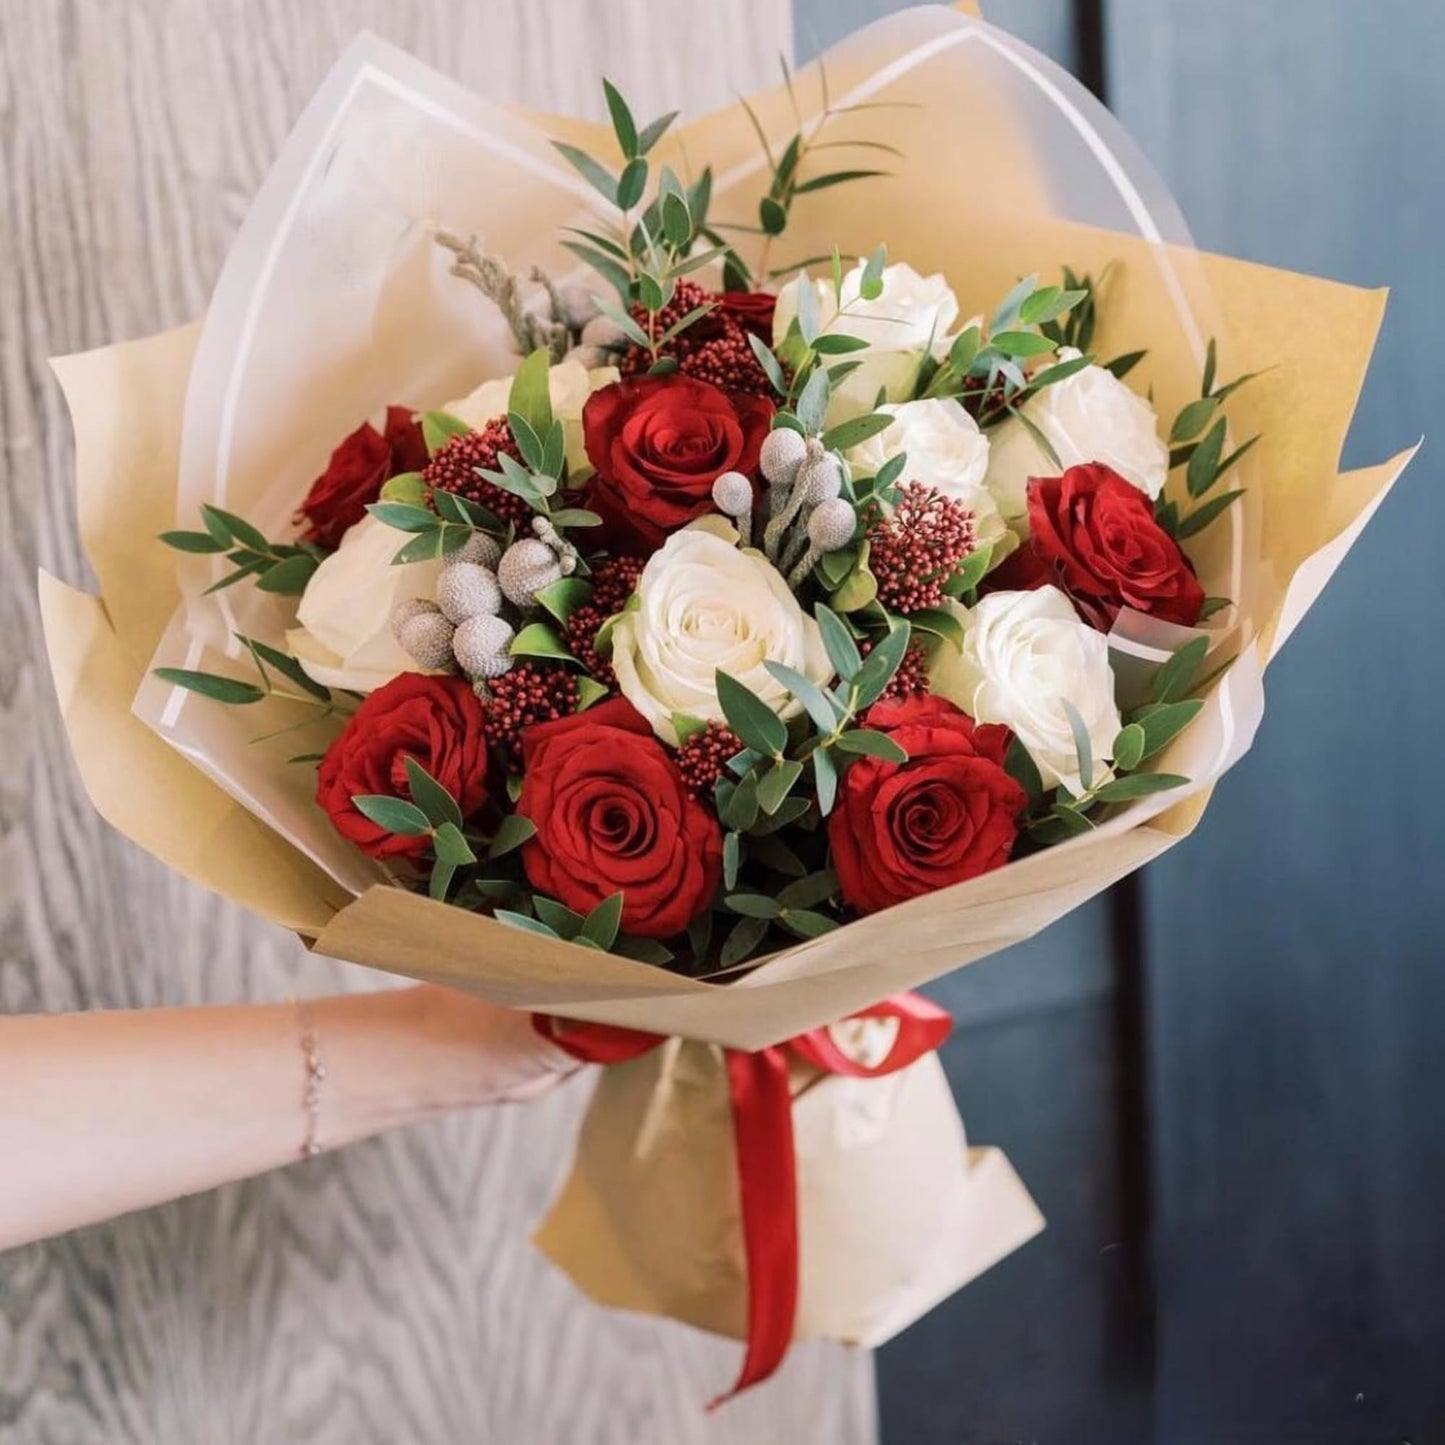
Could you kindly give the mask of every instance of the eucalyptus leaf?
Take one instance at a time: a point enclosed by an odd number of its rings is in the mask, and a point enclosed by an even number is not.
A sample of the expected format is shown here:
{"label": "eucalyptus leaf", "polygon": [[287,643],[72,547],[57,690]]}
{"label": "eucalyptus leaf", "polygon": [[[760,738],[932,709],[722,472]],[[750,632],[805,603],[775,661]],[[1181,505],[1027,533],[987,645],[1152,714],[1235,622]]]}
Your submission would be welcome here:
{"label": "eucalyptus leaf", "polygon": [[388,795],[355,795],[351,801],[356,810],[369,820],[390,833],[403,836],[425,836],[432,831],[430,822],[420,807],[408,801]]}
{"label": "eucalyptus leaf", "polygon": [[862,658],[850,629],[832,609],[823,603],[817,603],[814,610],[828,657],[838,676],[846,682],[855,679],[862,665]]}
{"label": "eucalyptus leaf", "polygon": [[1080,781],[1086,790],[1093,786],[1094,763],[1092,747],[1087,726],[1074,703],[1066,697],[1061,697],[1060,701],[1069,723],[1076,751]]}
{"label": "eucalyptus leaf", "polygon": [[166,667],[154,669],[154,675],[164,681],[196,693],[211,700],[231,705],[249,705],[263,700],[267,692],[254,684],[203,671]]}
{"label": "eucalyptus leaf", "polygon": [[771,708],[743,684],[719,669],[715,674],[715,684],[719,701],[729,726],[745,744],[770,757],[780,757],[787,746],[787,729]]}
{"label": "eucalyptus leaf", "polygon": [[448,790],[427,772],[415,758],[406,755],[404,762],[412,801],[420,808],[430,823],[436,827],[449,822],[459,829],[463,823],[463,816],[457,802]]}
{"label": "eucalyptus leaf", "polygon": [[475,862],[476,856],[457,824],[447,821],[437,826],[433,835],[433,847],[438,861],[458,866]]}
{"label": "eucalyptus leaf", "polygon": [[836,742],[836,747],[843,752],[874,757],[892,763],[907,762],[908,754],[890,735],[879,731],[867,729],[854,729],[841,733]]}

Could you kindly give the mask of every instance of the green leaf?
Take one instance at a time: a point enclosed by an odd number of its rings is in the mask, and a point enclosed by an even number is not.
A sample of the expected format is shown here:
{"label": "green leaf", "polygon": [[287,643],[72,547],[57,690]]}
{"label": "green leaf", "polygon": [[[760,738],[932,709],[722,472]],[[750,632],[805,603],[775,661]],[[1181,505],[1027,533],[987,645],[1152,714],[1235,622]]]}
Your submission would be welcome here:
{"label": "green leaf", "polygon": [[783,205],[771,196],[763,196],[759,202],[759,222],[765,234],[771,237],[781,234],[786,227],[787,221],[787,212]]}
{"label": "green leaf", "polygon": [[553,146],[605,199],[614,205],[618,203],[618,184],[616,178],[587,153],[572,145],[553,140]]}
{"label": "green leaf", "polygon": [[1219,477],[1219,466],[1227,433],[1227,420],[1220,416],[1196,447],[1189,460],[1186,476],[1188,493],[1193,499],[1203,496]]}
{"label": "green leaf", "polygon": [[1232,605],[1232,599],[1225,597],[1206,597],[1200,611],[1200,622],[1206,620]]}
{"label": "green leaf", "polygon": [[886,733],[868,729],[854,729],[842,733],[836,741],[836,747],[841,751],[853,754],[870,756],[894,763],[907,762],[908,753]]}
{"label": "green leaf", "polygon": [[829,735],[837,725],[839,714],[835,706],[821,688],[810,679],[789,666],[767,660],[764,665],[771,676],[789,691],[792,696],[801,704],[820,733]]}
{"label": "green leaf", "polygon": [[564,626],[572,614],[591,600],[594,590],[591,582],[576,576],[567,576],[534,593],[534,600],[546,609],[548,613]]}
{"label": "green leaf", "polygon": [[723,875],[724,886],[730,890],[735,889],[741,864],[741,840],[737,832],[729,831],[724,836]]}
{"label": "green leaf", "polygon": [[611,950],[614,954],[654,966],[664,967],[671,963],[675,956],[672,950],[655,938],[624,935],[617,939]]}
{"label": "green leaf", "polygon": [[515,636],[508,650],[511,656],[542,658],[575,663],[576,659],[549,623],[538,621],[527,624]]}
{"label": "green leaf", "polygon": [[1061,696],[1060,701],[1068,719],[1076,750],[1080,781],[1086,790],[1092,788],[1094,765],[1092,746],[1087,727],[1077,708],[1070,699]]}
{"label": "green leaf", "polygon": [[944,608],[926,608],[910,614],[909,621],[914,629],[942,638],[957,646],[962,646],[964,635],[962,623],[954,613]]}
{"label": "green leaf", "polygon": [[744,915],[731,931],[721,950],[719,962],[721,967],[728,968],[742,962],[751,956],[767,934],[769,920]]}
{"label": "green leaf", "polygon": [[1116,779],[1101,786],[1095,796],[1100,803],[1111,803],[1127,801],[1183,786],[1189,782],[1188,778],[1171,774],[1133,774],[1127,777]]}
{"label": "green leaf", "polygon": [[860,711],[871,705],[885,691],[905,656],[911,639],[910,629],[907,624],[894,621],[887,635],[873,647],[853,680],[857,690],[855,707]]}
{"label": "green leaf", "polygon": [[1007,331],[990,336],[989,348],[1011,358],[1030,358],[1051,353],[1056,349],[1054,343],[1044,336],[1032,332],[1020,331]]}
{"label": "green leaf", "polygon": [[457,824],[447,821],[436,827],[433,837],[433,847],[438,861],[458,866],[476,862],[476,856]]}
{"label": "green leaf", "polygon": [[549,387],[550,357],[547,349],[538,347],[525,359],[514,377],[508,398],[507,408],[509,415],[519,415],[531,428],[538,438],[547,435],[552,426],[553,419]]}
{"label": "green leaf", "polygon": [[214,536],[209,532],[174,530],[159,534],[159,540],[176,550],[193,554],[217,554],[229,550],[230,543]]}
{"label": "green leaf", "polygon": [[887,413],[876,412],[850,419],[835,426],[823,433],[822,440],[825,447],[835,451],[847,451],[887,429],[895,419]]}
{"label": "green leaf", "polygon": [[646,186],[648,174],[648,162],[639,157],[628,162],[621,173],[617,186],[616,204],[623,210],[630,210],[641,198]]}
{"label": "green leaf", "polygon": [[634,344],[650,350],[652,343],[647,333],[628,312],[608,297],[600,296],[595,299],[602,313],[615,323]]}
{"label": "green leaf", "polygon": [[1031,806],[1041,798],[1044,792],[1042,777],[1036,764],[1026,748],[1015,735],[1011,740],[1006,753],[1004,766],[1009,775],[1022,786],[1030,801]]}
{"label": "green leaf", "polygon": [[680,251],[687,246],[693,233],[692,220],[685,197],[668,191],[661,197],[661,212],[663,232],[670,246],[676,251]]}
{"label": "green leaf", "polygon": [[1219,404],[1216,397],[1207,397],[1189,404],[1181,410],[1173,425],[1169,439],[1171,444],[1177,444],[1197,437],[1211,421]]}
{"label": "green leaf", "polygon": [[196,693],[211,700],[231,705],[247,705],[261,701],[267,694],[262,688],[250,683],[211,673],[177,668],[163,667],[154,669],[154,675],[164,681]]}
{"label": "green leaf", "polygon": [[[636,153],[640,155],[648,154],[679,115],[676,110],[659,117],[644,128],[638,136]],[[706,206],[696,208],[705,214]]]}
{"label": "green leaf", "polygon": [[1201,397],[1208,397],[1213,393],[1217,367],[1217,347],[1215,338],[1211,337],[1208,343],[1201,390]]}
{"label": "green leaf", "polygon": [[1038,279],[1035,275],[1023,277],[1006,296],[990,318],[988,330],[991,336],[1006,329],[1016,321],[1023,304],[1037,289]]}
{"label": "green leaf", "polygon": [[424,504],[428,490],[420,472],[412,471],[398,474],[387,481],[383,486],[380,493],[380,500],[384,502],[395,502],[413,506],[420,506]]}
{"label": "green leaf", "polygon": [[496,920],[519,930],[551,938],[559,937],[554,930],[538,920],[510,910],[496,909],[492,915]]}
{"label": "green leaf", "polygon": [[393,566],[406,565],[414,562],[432,560],[444,555],[444,544],[442,528],[438,527],[413,537],[396,553],[391,562]]}
{"label": "green leaf", "polygon": [[852,169],[826,173],[797,184],[793,189],[793,195],[798,196],[858,180],[889,176],[890,172],[877,169]]}
{"label": "green leaf", "polygon": [[1209,650],[1210,638],[1200,637],[1190,641],[1173,654],[1159,669],[1152,682],[1151,695],[1153,701],[1161,703],[1173,702],[1182,698],[1189,692],[1199,668]]}
{"label": "green leaf", "polygon": [[269,645],[236,633],[237,639],[248,648],[257,667],[264,679],[267,665],[310,695],[323,702],[329,702],[331,698],[330,690],[310,677],[297,659]]}
{"label": "green leaf", "polygon": [[1036,393],[1061,382],[1089,368],[1094,365],[1094,357],[1084,355],[1056,363],[1033,377],[1029,384],[1029,393]]}
{"label": "green leaf", "polygon": [[459,829],[463,823],[463,816],[457,803],[448,790],[428,773],[412,756],[406,756],[404,762],[412,801],[420,808],[430,823],[437,828],[447,822]]}
{"label": "green leaf", "polygon": [[548,897],[539,894],[533,897],[532,903],[537,915],[557,936],[569,941],[575,940],[582,930],[585,920],[583,915]]}
{"label": "green leaf", "polygon": [[860,298],[867,301],[877,300],[883,293],[883,272],[886,266],[887,254],[886,245],[880,244],[869,256],[860,279]]}
{"label": "green leaf", "polygon": [[452,437],[468,433],[471,429],[465,422],[443,411],[432,410],[424,413],[422,419],[423,438],[429,453],[433,455],[445,445]]}
{"label": "green leaf", "polygon": [[496,859],[514,851],[535,836],[537,829],[532,820],[524,815],[513,813],[503,817],[490,842],[487,855],[489,859]]}
{"label": "green leaf", "polygon": [[756,776],[749,774],[726,795],[726,801],[720,809],[720,820],[729,828],[736,832],[744,832],[754,824],[758,816],[759,806]]}
{"label": "green leaf", "polygon": [[815,434],[821,432],[825,422],[832,385],[825,369],[818,367],[810,375],[796,403],[796,413],[806,434]]}
{"label": "green leaf", "polygon": [[1121,355],[1106,364],[1105,369],[1111,372],[1117,379],[1121,380],[1131,372],[1147,355],[1147,351],[1142,350]]}
{"label": "green leaf", "polygon": [[774,389],[781,395],[786,395],[788,389],[786,378],[781,366],[772,350],[756,335],[749,331],[747,339],[752,351]]}
{"label": "green leaf", "polygon": [[706,720],[691,715],[675,712],[670,717],[678,736],[680,745],[685,743],[695,736],[706,731],[708,724]]}
{"label": "green leaf", "polygon": [[803,763],[789,759],[775,764],[756,785],[756,796],[759,806],[764,814],[773,815],[781,805],[802,773]]}
{"label": "green leaf", "polygon": [[755,823],[749,833],[753,840],[773,834],[797,822],[809,812],[812,805],[807,797],[793,795],[784,800],[772,817],[764,816]]}
{"label": "green leaf", "polygon": [[819,355],[844,355],[849,353],[868,349],[871,344],[860,338],[839,333],[825,333],[818,336],[812,347]]}
{"label": "green leaf", "polygon": [[820,747],[814,750],[812,756],[819,809],[822,816],[827,817],[831,812],[836,800],[838,777],[836,766],[828,749]]}
{"label": "green leaf", "polygon": [[1244,489],[1236,489],[1221,494],[1209,500],[1189,513],[1179,522],[1174,535],[1178,541],[1194,535],[1210,524],[1240,497],[1244,495]]}
{"label": "green leaf", "polygon": [[408,801],[388,795],[358,795],[351,798],[352,804],[363,816],[390,833],[405,836],[423,836],[431,833],[431,825],[421,808]]}
{"label": "green leaf", "polygon": [[1121,772],[1131,772],[1138,767],[1143,758],[1146,741],[1145,730],[1138,723],[1132,723],[1125,726],[1116,736],[1112,746],[1112,760],[1116,769]]}
{"label": "green leaf", "polygon": [[778,918],[782,910],[780,904],[772,898],[764,895],[752,893],[734,893],[726,896],[724,900],[726,907],[733,912],[749,917],[764,919]]}
{"label": "green leaf", "polygon": [[609,696],[609,689],[601,683],[589,676],[584,675],[578,679],[578,705],[576,711],[583,711]]}
{"label": "green leaf", "polygon": [[729,726],[746,745],[769,757],[781,757],[787,745],[787,729],[771,708],[743,684],[719,669],[715,674],[715,684],[719,701]]}
{"label": "green leaf", "polygon": [[1090,293],[1084,289],[1065,290],[1056,286],[1049,286],[1036,291],[1019,307],[1019,322],[1025,326],[1041,325],[1054,320],[1070,311],[1081,302],[1087,299]]}
{"label": "green leaf", "polygon": [[629,299],[631,290],[631,277],[625,268],[609,256],[585,243],[563,239],[562,246],[590,266],[612,286],[622,299]]}
{"label": "green leaf", "polygon": [[270,551],[269,542],[258,529],[241,517],[207,503],[202,503],[200,510],[208,531],[219,540],[229,540],[254,551],[265,553]]}
{"label": "green leaf", "polygon": [[838,676],[846,682],[851,681],[856,677],[862,664],[861,654],[849,628],[833,610],[823,603],[816,603],[814,610],[827,654]]}
{"label": "green leaf", "polygon": [[1141,728],[1145,739],[1140,761],[1146,760],[1160,751],[1194,721],[1203,708],[1204,702],[1195,698],[1181,701],[1154,705],[1142,709],[1134,715],[1133,722]]}
{"label": "green leaf", "polygon": [[624,895],[622,890],[614,893],[595,906],[588,914],[582,926],[582,935],[596,943],[599,948],[606,950],[611,948],[618,935],[624,902]]}
{"label": "green leaf", "polygon": [[639,154],[639,137],[637,127],[629,107],[621,94],[611,82],[604,77],[603,89],[616,136],[623,154],[630,159]]}
{"label": "green leaf", "polygon": [[791,911],[780,920],[781,926],[788,931],[803,939],[816,937],[835,930],[841,926],[838,920],[811,910],[800,909]]}
{"label": "green leaf", "polygon": [[839,885],[837,876],[832,869],[824,869],[812,873],[783,887],[777,895],[777,902],[788,910],[811,908],[830,899],[837,893]]}
{"label": "green leaf", "polygon": [[599,514],[584,508],[562,508],[550,513],[550,520],[557,529],[593,527],[601,525],[603,520]]}
{"label": "green leaf", "polygon": [[456,864],[439,860],[434,863],[428,882],[428,895],[435,900],[445,902],[456,871]]}
{"label": "green leaf", "polygon": [[1028,824],[1030,831],[1041,841],[1052,842],[1061,841],[1070,837],[1081,836],[1094,831],[1094,824],[1086,817],[1074,809],[1060,804],[1054,806],[1046,817]]}
{"label": "green leaf", "polygon": [[993,543],[981,543],[968,556],[955,574],[948,589],[951,595],[961,596],[978,586],[987,572],[992,559]]}
{"label": "green leaf", "polygon": [[408,533],[420,533],[432,530],[439,526],[439,515],[426,507],[391,501],[383,501],[367,505],[368,513],[391,528]]}

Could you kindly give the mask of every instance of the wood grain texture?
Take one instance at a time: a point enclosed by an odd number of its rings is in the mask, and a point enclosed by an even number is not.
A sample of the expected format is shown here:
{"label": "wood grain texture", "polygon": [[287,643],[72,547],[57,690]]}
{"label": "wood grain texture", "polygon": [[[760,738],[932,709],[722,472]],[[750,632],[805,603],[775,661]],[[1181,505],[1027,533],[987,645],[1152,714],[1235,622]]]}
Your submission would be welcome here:
{"label": "wood grain texture", "polygon": [[[231,1001],[367,986],[360,972],[305,955],[292,940],[177,879],[105,828],[83,797],[66,751],[43,662],[33,578],[37,564],[84,585],[71,501],[69,427],[45,357],[154,331],[200,313],[234,230],[294,116],[352,33],[367,26],[494,97],[596,114],[604,69],[646,110],[706,107],[771,74],[791,32],[786,0],[713,0],[684,7],[660,0],[188,0],[0,0],[0,678],[0,1007],[10,1011]],[[737,1368],[737,1348],[680,1328],[595,1310],[531,1250],[526,1235],[563,1166],[588,1085],[580,1082],[528,1110],[471,1115],[403,1132],[298,1167],[0,1257],[0,1441],[7,1445],[262,1445],[286,1441],[437,1445],[623,1445],[790,1440],[863,1445],[875,1437],[869,1360],[825,1345],[800,1348],[778,1380],[712,1418],[699,1404]]]}

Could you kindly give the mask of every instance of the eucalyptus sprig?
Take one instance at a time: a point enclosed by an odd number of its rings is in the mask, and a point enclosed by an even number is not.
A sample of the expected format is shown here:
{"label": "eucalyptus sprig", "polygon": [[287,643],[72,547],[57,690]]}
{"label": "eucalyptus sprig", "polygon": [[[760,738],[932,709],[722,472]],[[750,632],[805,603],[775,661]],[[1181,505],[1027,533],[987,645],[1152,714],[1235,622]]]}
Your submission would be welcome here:
{"label": "eucalyptus sprig", "polygon": [[1061,787],[1047,793],[1036,766],[1016,738],[1007,758],[1008,771],[1021,783],[1030,799],[1029,838],[1040,847],[1092,831],[1096,825],[1089,815],[1097,806],[1127,802],[1186,785],[1190,779],[1178,774],[1137,772],[1141,765],[1159,752],[1193,722],[1203,707],[1203,701],[1186,695],[1209,680],[1197,676],[1210,646],[1209,638],[1199,637],[1180,648],[1155,672],[1148,702],[1126,713],[1107,762],[1094,758],[1087,728],[1075,706],[1063,700],[1073,734],[1081,789],[1076,795]]}
{"label": "eucalyptus sprig", "polygon": [[238,516],[206,502],[200,508],[205,531],[174,530],[160,534],[159,540],[178,551],[194,555],[226,555],[236,568],[206,589],[206,595],[223,590],[246,578],[253,578],[260,590],[279,595],[300,595],[320,562],[329,554],[314,543],[279,544],[269,541],[255,526]]}
{"label": "eucalyptus sprig", "polygon": [[1208,344],[1200,397],[1184,406],[1176,417],[1170,431],[1170,470],[1184,468],[1188,498],[1201,504],[1181,513],[1178,501],[1161,499],[1156,504],[1156,518],[1164,529],[1181,541],[1201,531],[1227,510],[1246,490],[1239,488],[1208,496],[1222,478],[1228,476],[1261,438],[1258,433],[1225,455],[1228,438],[1228,421],[1221,411],[1223,403],[1235,392],[1258,376],[1259,372],[1247,374],[1217,386],[1217,347],[1213,337]]}

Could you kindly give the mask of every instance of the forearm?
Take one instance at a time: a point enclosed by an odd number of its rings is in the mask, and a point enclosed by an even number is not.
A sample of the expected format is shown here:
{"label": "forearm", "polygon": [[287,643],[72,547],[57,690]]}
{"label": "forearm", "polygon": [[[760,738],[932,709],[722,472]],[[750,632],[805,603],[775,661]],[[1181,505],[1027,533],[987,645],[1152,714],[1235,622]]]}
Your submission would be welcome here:
{"label": "forearm", "polygon": [[[297,1006],[284,1004],[0,1018],[0,1249],[261,1172],[300,1158],[312,1121],[304,1102],[308,1078]],[[551,1077],[556,1065],[529,1040],[526,1018],[431,988],[323,999],[306,1005],[325,1071],[316,1122],[319,1145],[331,1148],[463,1105],[526,1092]]]}

